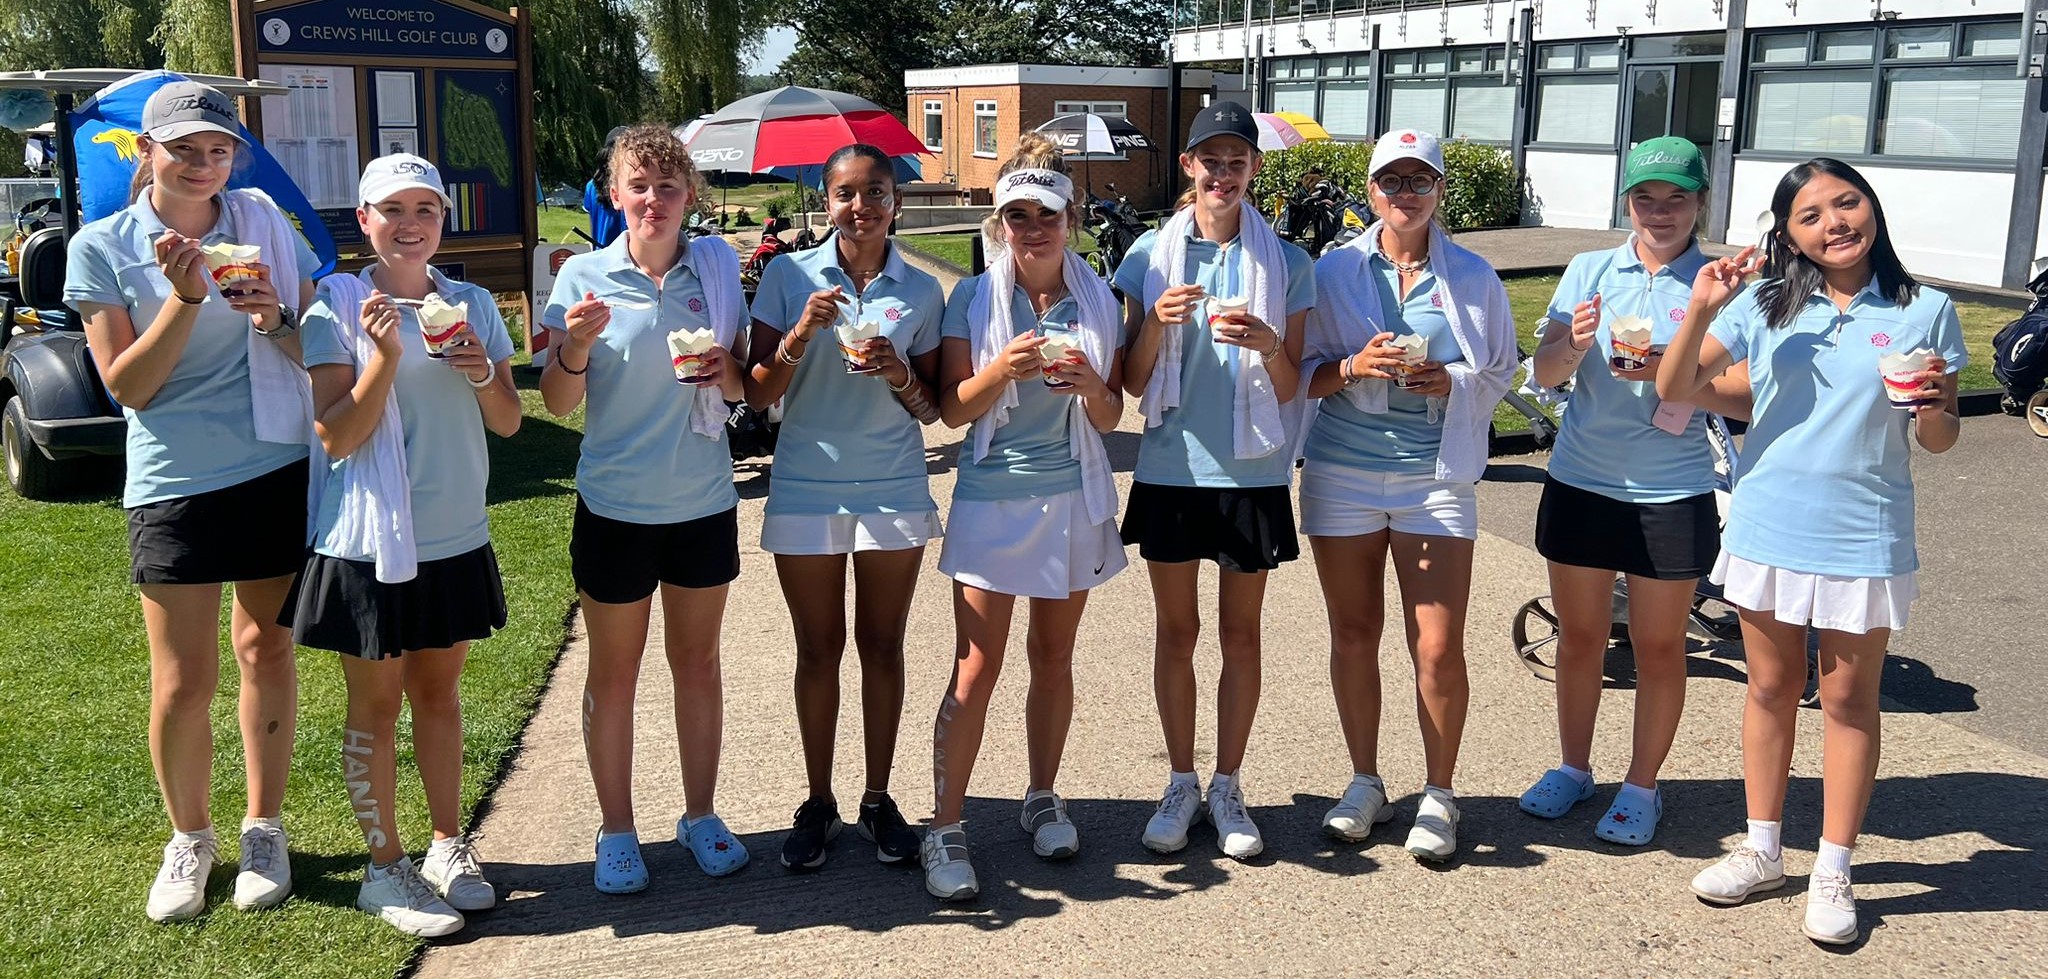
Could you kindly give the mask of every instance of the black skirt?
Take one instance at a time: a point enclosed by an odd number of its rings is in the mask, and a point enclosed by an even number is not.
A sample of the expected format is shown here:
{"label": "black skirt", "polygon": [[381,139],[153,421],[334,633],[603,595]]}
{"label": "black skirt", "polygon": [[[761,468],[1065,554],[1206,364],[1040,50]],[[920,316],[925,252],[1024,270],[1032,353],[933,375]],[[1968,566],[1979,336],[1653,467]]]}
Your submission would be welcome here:
{"label": "black skirt", "polygon": [[1629,503],[1548,478],[1540,501],[1535,530],[1536,549],[1546,559],[1561,564],[1606,570],[1653,579],[1678,580],[1703,577],[1711,571],[1719,552],[1718,512],[1713,492],[1661,503]]}
{"label": "black skirt", "polygon": [[303,564],[308,538],[307,504],[309,464],[303,459],[241,483],[198,495],[136,506],[127,510],[133,584],[209,584],[270,579],[294,574]]}
{"label": "black skirt", "polygon": [[1137,544],[1141,558],[1166,564],[1209,559],[1225,570],[1249,573],[1271,570],[1300,556],[1289,486],[1215,488],[1174,486],[1134,482],[1120,533],[1126,544]]}
{"label": "black skirt", "polygon": [[403,651],[446,648],[461,642],[485,638],[505,624],[507,613],[500,574],[493,548],[488,544],[461,555],[419,563],[415,577],[403,583],[378,582],[373,562],[344,560],[315,553],[304,559],[304,568],[286,599],[280,621],[292,627],[297,644],[373,660],[399,657]]}

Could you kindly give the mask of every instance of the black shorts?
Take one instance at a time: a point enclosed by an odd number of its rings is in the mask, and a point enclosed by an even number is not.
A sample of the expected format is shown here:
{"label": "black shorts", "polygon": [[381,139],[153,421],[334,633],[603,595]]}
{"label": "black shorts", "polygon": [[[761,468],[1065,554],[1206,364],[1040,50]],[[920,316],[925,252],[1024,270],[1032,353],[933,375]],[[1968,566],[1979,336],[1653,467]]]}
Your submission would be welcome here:
{"label": "black shorts", "polygon": [[1607,570],[1654,579],[1679,580],[1702,577],[1711,571],[1719,552],[1719,517],[1713,492],[1670,502],[1637,504],[1626,502],[1547,478],[1536,518],[1535,545],[1544,558],[1560,564]]}
{"label": "black shorts", "polygon": [[627,604],[649,597],[660,583],[687,588],[709,588],[727,584],[739,575],[737,507],[701,518],[670,524],[635,524],[592,513],[579,495],[570,544],[572,575],[578,589],[594,601],[607,604]]}
{"label": "black shorts", "polygon": [[492,547],[488,544],[463,554],[419,563],[415,577],[399,584],[377,581],[374,563],[311,554],[284,604],[279,623],[292,626],[296,644],[374,660],[398,657],[403,651],[447,648],[461,642],[486,638],[506,622],[507,611],[499,570]]}
{"label": "black shorts", "polygon": [[197,495],[141,505],[127,509],[132,581],[136,584],[207,584],[271,579],[296,573],[303,565],[309,536],[307,505],[309,463],[301,460],[235,485]]}
{"label": "black shorts", "polygon": [[1225,570],[1249,573],[1271,570],[1300,556],[1291,496],[1288,486],[1236,488],[1185,487],[1133,482],[1120,532],[1124,542],[1138,545],[1141,558],[1166,564],[1209,559]]}

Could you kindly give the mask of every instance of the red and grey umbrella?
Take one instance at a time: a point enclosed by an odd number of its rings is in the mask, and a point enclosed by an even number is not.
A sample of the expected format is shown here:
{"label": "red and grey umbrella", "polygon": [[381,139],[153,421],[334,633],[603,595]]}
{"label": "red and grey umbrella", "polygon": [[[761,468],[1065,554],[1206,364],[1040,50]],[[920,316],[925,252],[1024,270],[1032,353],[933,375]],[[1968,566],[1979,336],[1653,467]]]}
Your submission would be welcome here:
{"label": "red and grey umbrella", "polygon": [[788,86],[738,100],[691,124],[692,130],[686,138],[693,159],[701,170],[760,172],[776,167],[818,165],[837,149],[855,143],[873,144],[892,156],[921,155],[928,152],[920,139],[885,109],[866,99],[835,91]]}

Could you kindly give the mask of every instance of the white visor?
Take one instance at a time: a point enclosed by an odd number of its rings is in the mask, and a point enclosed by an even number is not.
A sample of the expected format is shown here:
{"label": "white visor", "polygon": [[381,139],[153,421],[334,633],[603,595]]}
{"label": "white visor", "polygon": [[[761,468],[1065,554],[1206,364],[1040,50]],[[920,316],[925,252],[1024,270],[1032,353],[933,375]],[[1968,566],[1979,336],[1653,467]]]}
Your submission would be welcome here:
{"label": "white visor", "polygon": [[1052,170],[1035,168],[1012,171],[998,179],[994,194],[995,206],[999,210],[1013,201],[1028,200],[1036,202],[1049,210],[1061,211],[1071,203],[1073,195],[1073,183],[1067,176]]}

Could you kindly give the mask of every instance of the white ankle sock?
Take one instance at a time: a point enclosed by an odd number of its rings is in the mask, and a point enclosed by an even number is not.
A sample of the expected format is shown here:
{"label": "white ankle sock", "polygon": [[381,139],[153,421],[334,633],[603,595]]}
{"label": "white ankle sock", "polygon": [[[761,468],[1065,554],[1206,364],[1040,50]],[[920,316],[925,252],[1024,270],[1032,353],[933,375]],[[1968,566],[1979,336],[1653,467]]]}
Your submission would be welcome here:
{"label": "white ankle sock", "polygon": [[209,826],[193,832],[174,831],[172,842],[183,844],[190,844],[201,840],[212,841],[215,837],[213,828]]}
{"label": "white ankle sock", "polygon": [[1655,789],[1642,787],[1629,782],[1624,781],[1618,791],[1616,798],[1616,804],[1626,801],[1632,802],[1644,808],[1654,808],[1657,804]]}
{"label": "white ankle sock", "polygon": [[258,826],[282,830],[281,817],[245,817],[241,823],[241,832],[246,832]]}
{"label": "white ankle sock", "polygon": [[1354,784],[1364,784],[1380,791],[1383,796],[1385,795],[1384,782],[1380,776],[1361,773],[1354,773],[1353,780]]}
{"label": "white ankle sock", "polygon": [[1440,787],[1429,784],[1425,784],[1424,789],[1425,794],[1432,794],[1446,800],[1455,800],[1455,794],[1452,789]]}
{"label": "white ankle sock", "polygon": [[1762,852],[1767,858],[1776,859],[1781,858],[1781,821],[1764,821],[1751,819],[1747,821],[1748,830],[1747,845]]}
{"label": "white ankle sock", "polygon": [[1841,846],[1822,839],[1814,868],[1815,872],[1830,871],[1845,877],[1849,876],[1853,848]]}
{"label": "white ankle sock", "polygon": [[1557,769],[1572,778],[1582,786],[1589,783],[1594,779],[1591,770],[1582,770],[1566,764],[1560,764]]}
{"label": "white ankle sock", "polygon": [[1227,775],[1218,771],[1212,775],[1210,789],[1211,793],[1222,791],[1227,792],[1234,784],[1236,780],[1236,774]]}
{"label": "white ankle sock", "polygon": [[1184,772],[1172,771],[1170,777],[1170,783],[1199,787],[1199,780],[1197,774],[1192,771]]}

